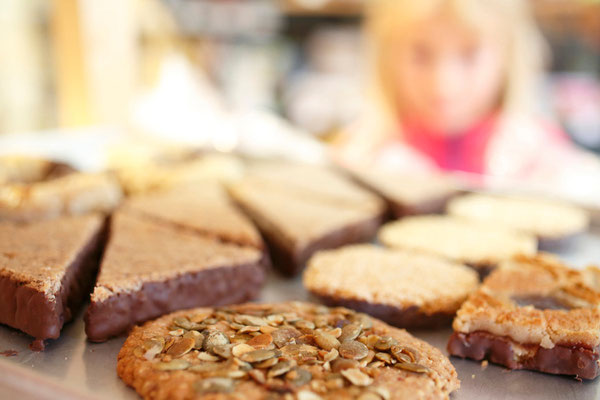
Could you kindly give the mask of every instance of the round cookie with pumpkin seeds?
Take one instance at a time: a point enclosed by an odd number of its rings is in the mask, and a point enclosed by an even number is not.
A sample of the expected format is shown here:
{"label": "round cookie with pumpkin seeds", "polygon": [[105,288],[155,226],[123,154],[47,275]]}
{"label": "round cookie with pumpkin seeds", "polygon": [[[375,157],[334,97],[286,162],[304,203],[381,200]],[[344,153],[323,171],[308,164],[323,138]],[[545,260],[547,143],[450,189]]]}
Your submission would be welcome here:
{"label": "round cookie with pumpkin seeds", "polygon": [[125,383],[132,387],[145,399],[268,399],[273,398],[306,400],[331,399],[389,400],[394,399],[444,399],[460,386],[456,371],[450,362],[439,350],[401,330],[363,314],[343,308],[333,308],[307,303],[292,302],[276,304],[248,304],[218,308],[201,308],[173,313],[135,328],[127,339],[118,356],[117,373]]}

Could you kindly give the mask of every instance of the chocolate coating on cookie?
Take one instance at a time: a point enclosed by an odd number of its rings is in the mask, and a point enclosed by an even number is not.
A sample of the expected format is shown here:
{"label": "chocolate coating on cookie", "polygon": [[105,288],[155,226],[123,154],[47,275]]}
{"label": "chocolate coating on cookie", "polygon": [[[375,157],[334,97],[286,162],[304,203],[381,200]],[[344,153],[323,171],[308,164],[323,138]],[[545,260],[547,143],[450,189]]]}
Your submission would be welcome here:
{"label": "chocolate coating on cookie", "polygon": [[491,273],[478,291],[471,295],[458,312],[453,324],[455,332],[448,345],[449,352],[453,355],[479,360],[485,358],[508,367],[518,369],[531,369],[549,373],[573,375],[590,379],[596,377],[600,371],[599,363],[600,327],[600,289],[599,285],[600,269],[592,267],[582,271],[570,269],[549,255],[539,255],[535,257],[518,257]]}

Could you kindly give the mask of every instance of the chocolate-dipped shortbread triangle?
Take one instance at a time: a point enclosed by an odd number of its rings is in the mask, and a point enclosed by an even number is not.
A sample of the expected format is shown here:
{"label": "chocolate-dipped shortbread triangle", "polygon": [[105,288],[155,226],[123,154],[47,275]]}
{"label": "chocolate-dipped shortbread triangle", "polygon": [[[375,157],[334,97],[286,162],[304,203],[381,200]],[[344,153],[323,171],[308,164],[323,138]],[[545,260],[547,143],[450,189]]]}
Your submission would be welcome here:
{"label": "chocolate-dipped shortbread triangle", "polygon": [[43,350],[45,339],[57,339],[64,324],[70,321],[88,293],[93,283],[103,242],[103,219],[99,214],[75,217],[64,217],[53,220],[23,224],[8,222],[0,222],[0,322],[24,332],[37,339],[31,347],[35,350]]}
{"label": "chocolate-dipped shortbread triangle", "polygon": [[265,274],[263,250],[222,242],[172,225],[161,223],[121,209],[113,215],[110,230],[110,236],[97,280],[85,318],[87,337],[93,341],[103,341],[125,331],[135,324],[171,311],[195,306],[218,305],[246,301],[256,296],[262,285]]}

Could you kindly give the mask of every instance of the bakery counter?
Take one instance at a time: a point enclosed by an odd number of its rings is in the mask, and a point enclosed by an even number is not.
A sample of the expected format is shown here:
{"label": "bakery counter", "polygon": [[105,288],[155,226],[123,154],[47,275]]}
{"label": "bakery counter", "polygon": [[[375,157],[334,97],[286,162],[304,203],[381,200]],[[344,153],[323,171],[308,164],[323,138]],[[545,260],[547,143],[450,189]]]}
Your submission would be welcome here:
{"label": "bakery counter", "polygon": [[[28,347],[32,340],[28,335],[0,325],[0,398],[43,399],[138,399],[137,394],[118,379],[116,372],[116,358],[125,337],[120,337],[100,344],[88,343],[85,338],[83,320],[81,314],[71,323],[66,325],[59,340],[51,341],[44,352],[31,352]],[[555,376],[526,371],[510,371],[495,365],[451,358],[457,370],[462,383],[461,389],[452,395],[452,399],[515,399],[519,398],[552,400],[557,399],[589,399],[600,398],[600,380],[581,382],[569,377]],[[260,301],[271,302],[287,300],[313,300],[303,288],[299,277],[290,280],[271,272]],[[568,250],[559,254],[569,263],[577,267],[600,262],[600,231],[580,237]],[[413,331],[416,336],[425,340],[444,351],[451,329],[434,331]]]}

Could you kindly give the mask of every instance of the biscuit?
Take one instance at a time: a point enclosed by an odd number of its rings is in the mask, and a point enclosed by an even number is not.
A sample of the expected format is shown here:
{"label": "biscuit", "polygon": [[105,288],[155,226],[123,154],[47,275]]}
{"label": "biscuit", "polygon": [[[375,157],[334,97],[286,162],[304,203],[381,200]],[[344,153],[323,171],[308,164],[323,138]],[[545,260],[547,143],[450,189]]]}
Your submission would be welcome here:
{"label": "biscuit", "polygon": [[570,269],[549,255],[540,255],[533,257],[519,257],[506,262],[486,279],[479,290],[471,295],[458,312],[453,324],[454,333],[447,346],[451,355],[479,360],[484,358],[512,369],[528,369],[554,374],[572,375],[587,379],[594,379],[600,371],[600,269],[591,267],[583,271]]}
{"label": "biscuit", "polygon": [[215,309],[200,308],[167,315],[133,330],[118,355],[117,371],[120,378],[146,399],[169,399],[178,398],[219,399],[231,398],[260,399],[268,398],[329,399],[379,398],[388,399],[444,399],[460,385],[455,369],[440,351],[402,330],[391,327],[379,321],[344,308],[329,308],[306,303],[293,302],[278,304],[248,304]]}
{"label": "biscuit", "polygon": [[311,258],[304,274],[304,286],[327,305],[343,306],[367,313],[392,325],[405,328],[422,328],[449,325],[459,307],[469,294],[477,288],[479,282],[477,274],[468,267],[433,256],[398,250],[391,250],[365,244],[344,247],[339,249],[319,252]]}
{"label": "biscuit", "polygon": [[423,252],[444,257],[470,266],[479,272],[482,277],[486,275],[500,262],[519,254],[532,255],[536,253],[537,241],[533,235],[508,229],[501,227],[491,226],[451,216],[434,216],[428,215],[408,217],[384,225],[380,230],[378,236],[379,240],[388,247]]}

